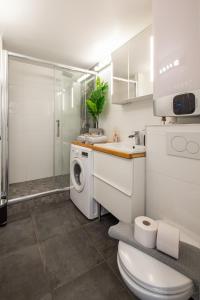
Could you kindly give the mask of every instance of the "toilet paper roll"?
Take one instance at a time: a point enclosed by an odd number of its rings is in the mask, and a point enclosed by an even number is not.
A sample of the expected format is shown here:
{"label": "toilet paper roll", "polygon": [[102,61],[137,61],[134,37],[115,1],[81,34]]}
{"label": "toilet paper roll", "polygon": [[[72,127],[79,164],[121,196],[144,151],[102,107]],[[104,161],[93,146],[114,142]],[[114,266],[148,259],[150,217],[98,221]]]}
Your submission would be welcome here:
{"label": "toilet paper roll", "polygon": [[157,249],[177,259],[178,259],[179,255],[179,249],[180,233],[179,229],[171,225],[161,221],[159,221],[158,226],[157,238],[156,245]]}
{"label": "toilet paper roll", "polygon": [[150,218],[144,216],[140,216],[135,219],[134,233],[134,237],[137,242],[148,248],[155,248],[156,244],[157,229],[158,227],[157,222]]}

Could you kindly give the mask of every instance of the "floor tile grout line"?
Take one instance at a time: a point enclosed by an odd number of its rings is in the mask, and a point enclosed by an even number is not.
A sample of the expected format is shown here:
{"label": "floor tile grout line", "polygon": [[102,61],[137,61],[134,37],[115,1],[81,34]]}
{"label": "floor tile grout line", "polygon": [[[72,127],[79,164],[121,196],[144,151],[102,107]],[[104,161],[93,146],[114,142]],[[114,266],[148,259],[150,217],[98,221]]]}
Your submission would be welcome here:
{"label": "floor tile grout line", "polygon": [[45,273],[47,269],[46,266],[46,261],[45,256],[44,258],[42,252],[41,248],[41,244],[39,239],[38,230],[37,232],[37,227],[34,216],[31,213],[31,218],[33,226],[36,239],[36,242],[39,253],[41,260],[41,262],[43,266]]}
{"label": "floor tile grout line", "polygon": [[104,261],[106,261],[103,255],[95,244],[91,237],[90,236],[85,228],[83,228],[86,233],[87,234],[90,245],[94,247],[97,252],[101,257]]}
{"label": "floor tile grout line", "polygon": [[125,284],[122,278],[121,277],[121,281],[119,277],[113,269],[109,264],[107,261],[108,260],[105,260],[106,264],[111,271],[114,275],[115,277],[118,281],[119,282],[122,289],[123,290],[127,291],[130,295],[131,296],[133,297],[134,296],[130,291],[127,286],[126,288],[122,283],[123,282]]}
{"label": "floor tile grout line", "polygon": [[[89,245],[97,252],[101,260],[99,263],[97,263],[84,272],[82,273],[77,277],[67,282],[63,282],[62,284],[57,285],[55,289],[52,290],[55,290],[63,286],[72,282],[84,274],[90,271],[100,265],[104,263],[106,263],[105,258],[103,256],[95,246],[92,240],[89,236],[86,230],[85,229],[83,224],[79,224],[81,225],[79,227],[74,229],[67,233],[71,233],[75,231],[79,231],[81,229],[86,233],[88,240]],[[47,241],[63,235],[64,234],[57,234],[43,241],[38,241],[38,243],[41,247],[41,244],[46,242]],[[44,269],[47,270],[47,269],[48,268]],[[46,266],[46,263],[45,264]]]}
{"label": "floor tile grout line", "polygon": [[[58,237],[66,236],[68,234],[72,233],[81,229],[83,227],[81,226],[83,225],[79,224],[80,225],[68,231],[64,231],[63,233],[55,233],[52,235],[44,239],[40,239],[38,236],[38,243],[41,244],[47,241],[55,238]],[[67,225],[68,224],[64,224],[60,226],[58,226],[59,230],[61,228],[65,228]],[[36,224],[35,226],[37,226]]]}
{"label": "floor tile grout line", "polygon": [[[45,271],[47,269],[46,266],[46,262],[43,258],[42,249],[41,251],[42,244],[49,240],[54,239],[57,237],[59,237],[58,238],[66,235],[66,233],[60,233],[62,234],[55,233],[55,234],[51,236],[46,239],[42,240],[39,237],[37,227],[34,216],[31,213],[31,216],[34,228],[34,232],[36,236],[36,242],[38,246],[40,253],[42,261],[44,264]],[[81,229],[87,234],[89,245],[93,247],[97,252],[100,256],[100,257],[103,261],[105,260],[103,256],[98,250],[95,246],[90,239],[91,239],[86,231],[83,227],[85,225],[83,225],[79,223],[79,226],[67,232],[69,234],[80,230]],[[59,227],[64,227],[67,225],[63,224],[65,225],[63,225]]]}
{"label": "floor tile grout line", "polygon": [[[98,248],[95,244],[92,238],[91,236],[90,238],[89,232],[88,234],[87,229],[84,228],[89,224],[85,224],[84,226],[83,224],[84,229],[86,232],[90,240],[92,241],[93,245],[99,254],[101,254],[102,257],[106,260],[106,259],[100,251],[100,249],[98,249]],[[109,247],[105,247],[105,249],[108,249],[113,246],[107,246]],[[107,227],[104,225],[106,224],[102,224],[106,229],[107,231]],[[109,236],[108,234],[108,237],[112,240]]]}
{"label": "floor tile grout line", "polygon": [[68,281],[61,283],[63,284],[59,284],[56,288],[53,289],[54,293],[57,289],[64,287],[63,286],[71,284],[72,282],[77,280],[82,276],[87,274],[88,273],[101,265],[105,264],[107,262],[104,260],[96,264],[87,270],[78,275],[77,277],[72,279],[67,282]]}
{"label": "floor tile grout line", "polygon": [[[55,296],[54,291],[63,286],[69,284],[78,279],[85,274],[86,274],[101,265],[105,264],[108,269],[116,276],[115,274],[108,264],[104,255],[99,251],[102,249],[97,246],[92,238],[88,233],[85,227],[90,224],[92,226],[93,222],[91,222],[86,224],[82,224],[81,221],[83,219],[78,220],[78,215],[74,214],[73,210],[70,210],[69,213],[73,213],[79,225],[79,226],[69,231],[69,233],[73,233],[73,231],[77,231],[81,230],[85,232],[88,245],[88,247],[92,247],[96,252],[97,259],[89,265],[86,265],[86,270],[79,270],[80,274],[76,274],[74,279],[71,278],[67,283],[67,279],[62,280],[66,282],[59,283],[55,283],[55,285],[51,283],[51,279],[50,275],[54,273],[49,272],[49,263],[46,257],[43,247],[43,243],[48,240],[49,238],[44,241],[40,241],[40,226],[38,226],[36,216],[35,210],[33,208],[35,207],[33,201],[33,206],[29,205],[28,206],[29,217],[28,217],[32,227],[31,231],[34,236],[34,245],[35,249],[37,249],[38,260],[40,264],[44,267],[46,281],[48,281],[49,287],[49,292],[54,299]],[[102,222],[102,233],[108,230],[108,224]],[[60,236],[60,234],[56,234],[50,238],[51,239],[55,238],[56,236]],[[99,222],[96,219],[94,222]]]}
{"label": "floor tile grout line", "polygon": [[[78,278],[82,275],[88,272],[94,268],[106,262],[103,256],[101,255],[90,241],[88,237],[88,242],[90,246],[92,246],[95,251],[97,252],[101,260],[99,263],[97,263],[85,271],[83,272],[75,278],[67,282],[63,282],[62,284],[59,284],[55,287],[57,288],[52,288],[52,292],[53,291],[64,285],[69,283],[72,282]],[[49,238],[44,241],[38,241],[38,247],[41,247],[43,243],[44,243],[49,240],[53,239],[57,237],[63,236],[63,234],[58,234]],[[67,233],[72,233],[74,231],[79,231],[81,228],[85,233],[87,232],[83,229],[83,225]],[[45,271],[48,272],[47,263],[46,265],[46,261],[44,258]],[[41,260],[43,256],[41,252]]]}
{"label": "floor tile grout line", "polygon": [[[53,298],[56,291],[57,290],[65,286],[69,285],[75,281],[81,279],[79,278],[83,276],[95,269],[104,264],[105,264],[117,280],[119,282],[121,290],[126,291],[131,297],[135,296],[127,289],[129,288],[124,287],[122,283],[119,278],[113,270],[109,265],[105,259],[101,262],[96,264],[92,267],[86,271],[82,273],[78,276],[67,282],[64,282],[56,287],[55,289],[54,287],[52,294],[53,292]],[[134,300],[136,300],[135,298]]]}
{"label": "floor tile grout line", "polygon": [[35,233],[37,241],[37,246],[39,253],[39,254],[41,261],[42,267],[44,271],[46,278],[46,279],[48,282],[52,299],[53,300],[53,289],[51,285],[51,281],[50,281],[48,269],[46,261],[45,255],[43,255],[42,251],[41,247],[42,249],[42,244],[40,240],[39,239],[38,234],[37,227],[34,216],[31,213],[31,217],[33,224]]}

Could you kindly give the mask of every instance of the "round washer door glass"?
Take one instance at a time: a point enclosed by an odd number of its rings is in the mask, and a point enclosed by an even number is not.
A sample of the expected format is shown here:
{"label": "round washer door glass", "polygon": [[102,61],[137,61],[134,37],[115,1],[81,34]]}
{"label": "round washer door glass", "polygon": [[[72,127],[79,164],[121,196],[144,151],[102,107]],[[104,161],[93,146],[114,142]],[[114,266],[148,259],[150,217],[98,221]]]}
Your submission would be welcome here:
{"label": "round washer door glass", "polygon": [[72,169],[71,167],[72,175],[72,182],[75,189],[79,192],[81,192],[83,190],[85,182],[84,171],[83,165],[81,161],[78,159],[74,159],[72,162]]}

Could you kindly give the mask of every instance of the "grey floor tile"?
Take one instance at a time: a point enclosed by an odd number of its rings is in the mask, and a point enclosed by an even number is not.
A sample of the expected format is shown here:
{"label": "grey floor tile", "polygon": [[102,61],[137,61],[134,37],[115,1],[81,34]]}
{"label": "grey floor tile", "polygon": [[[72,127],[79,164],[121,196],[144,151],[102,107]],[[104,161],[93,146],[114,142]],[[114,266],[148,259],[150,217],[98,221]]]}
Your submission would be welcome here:
{"label": "grey floor tile", "polygon": [[72,232],[49,239],[45,241],[41,244],[41,250],[45,267],[51,275],[52,288],[71,281],[101,262],[102,262],[102,258],[93,246],[89,242],[87,233],[81,228]]}
{"label": "grey floor tile", "polygon": [[83,226],[88,234],[91,241],[99,252],[106,258],[108,256],[110,256],[110,254],[108,254],[113,252],[118,243],[117,241],[109,237],[108,232],[108,227],[103,224],[105,223],[101,222],[97,221],[98,222],[91,223]]}
{"label": "grey floor tile", "polygon": [[50,286],[43,268],[40,255],[37,246],[31,246],[15,252],[8,256],[0,258],[0,299],[5,300],[51,300],[52,298],[50,291]]}
{"label": "grey floor tile", "polygon": [[[132,294],[130,290],[128,288],[123,280],[119,271],[119,269],[117,263],[117,250],[116,248],[116,252],[106,260],[107,264],[112,271],[119,280],[124,288],[128,293]],[[136,297],[132,299],[137,299]]]}
{"label": "grey floor tile", "polygon": [[42,241],[52,237],[56,235],[62,234],[64,232],[68,232],[76,229],[80,227],[80,224],[77,219],[75,215],[74,208],[70,202],[71,201],[66,201],[63,205],[53,209],[41,212],[38,211],[33,215],[34,223],[36,227],[37,236],[40,241]]}
{"label": "grey floor tile", "polygon": [[73,205],[75,215],[80,224],[83,225],[91,223],[95,221],[97,219],[90,220],[86,217],[85,216],[74,204],[72,201],[73,200],[70,200],[72,207]]}
{"label": "grey floor tile", "polygon": [[34,244],[35,242],[36,244],[36,239],[32,221],[31,218],[27,218],[18,221],[9,223],[5,226],[4,227],[0,227],[0,256],[3,255],[8,254],[13,251],[15,251]]}
{"label": "grey floor tile", "polygon": [[116,242],[114,243],[117,243],[112,246],[109,246],[104,248],[104,247],[99,250],[100,252],[103,256],[106,261],[108,259],[117,253],[118,245],[118,243]]}
{"label": "grey floor tile", "polygon": [[115,274],[120,280],[121,282],[122,280],[118,267],[117,262],[117,250],[116,253],[115,253],[106,260],[108,265]]}
{"label": "grey floor tile", "polygon": [[29,217],[30,215],[29,204],[26,202],[21,202],[23,203],[19,203],[13,204],[8,206],[8,212],[7,210],[8,216],[8,222],[12,222],[18,220]]}
{"label": "grey floor tile", "polygon": [[72,282],[57,289],[53,297],[54,300],[109,300],[113,299],[118,300],[136,300],[137,298],[127,292],[123,287],[116,277],[108,267],[105,262],[86,273],[81,276]]}
{"label": "grey floor tile", "polygon": [[47,211],[58,207],[62,205],[68,200],[69,200],[69,191],[64,191],[66,192],[61,192],[54,194],[34,199],[30,200],[26,200],[22,202],[14,204],[8,205],[8,222],[12,222],[18,220],[29,217],[30,215],[34,213]]}
{"label": "grey floor tile", "polygon": [[68,200],[69,200],[69,191],[64,191],[66,192],[61,192],[46,196],[38,198],[35,199],[31,201],[29,206],[31,210],[32,213],[42,212],[50,210],[58,207],[62,205]]}

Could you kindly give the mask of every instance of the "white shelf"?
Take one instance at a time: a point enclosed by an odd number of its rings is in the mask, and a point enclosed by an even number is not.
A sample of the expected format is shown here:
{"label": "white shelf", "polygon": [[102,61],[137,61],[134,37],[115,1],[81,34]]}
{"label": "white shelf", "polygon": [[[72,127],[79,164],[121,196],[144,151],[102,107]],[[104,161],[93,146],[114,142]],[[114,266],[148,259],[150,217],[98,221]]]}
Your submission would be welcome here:
{"label": "white shelf", "polygon": [[124,78],[118,77],[113,77],[113,80],[115,80],[128,83],[135,83],[133,84],[137,83],[137,81]]}
{"label": "white shelf", "polygon": [[150,100],[148,101],[153,101],[153,94],[146,94],[148,95],[140,96],[128,99],[123,99],[119,102],[120,101],[116,102],[111,102],[114,104],[123,105],[135,102],[143,101]]}

